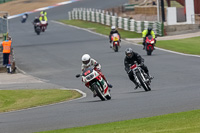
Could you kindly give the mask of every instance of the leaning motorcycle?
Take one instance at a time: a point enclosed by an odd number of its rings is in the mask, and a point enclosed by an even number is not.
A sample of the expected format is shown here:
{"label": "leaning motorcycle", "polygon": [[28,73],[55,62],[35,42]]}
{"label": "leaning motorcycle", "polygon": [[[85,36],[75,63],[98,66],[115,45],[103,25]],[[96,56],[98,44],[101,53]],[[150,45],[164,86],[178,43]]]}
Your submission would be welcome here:
{"label": "leaning motorcycle", "polygon": [[151,79],[148,78],[148,76],[140,66],[139,63],[138,65],[136,61],[135,64],[131,66],[130,65],[130,70],[133,71],[133,75],[136,81],[139,86],[139,88],[143,87],[145,91],[151,91],[150,82],[151,84]]}
{"label": "leaning motorcycle", "polygon": [[155,39],[151,36],[153,35],[150,35],[146,37],[145,44],[145,48],[147,52],[147,55],[151,55],[154,49]]}
{"label": "leaning motorcycle", "polygon": [[47,27],[47,21],[41,21],[41,28],[42,32],[46,32],[45,31]]}
{"label": "leaning motorcycle", "polygon": [[113,45],[112,47],[115,52],[118,52],[118,50],[120,47],[120,38],[118,34],[116,33],[114,33],[111,37],[111,38]]}
{"label": "leaning motorcycle", "polygon": [[76,75],[77,78],[81,76],[82,76],[82,82],[84,82],[86,86],[89,86],[90,90],[98,96],[102,101],[109,100],[111,99],[111,95],[109,90],[107,82],[106,82],[98,72],[95,67],[93,68],[94,67],[90,67],[83,71],[83,73],[81,75],[79,74]]}

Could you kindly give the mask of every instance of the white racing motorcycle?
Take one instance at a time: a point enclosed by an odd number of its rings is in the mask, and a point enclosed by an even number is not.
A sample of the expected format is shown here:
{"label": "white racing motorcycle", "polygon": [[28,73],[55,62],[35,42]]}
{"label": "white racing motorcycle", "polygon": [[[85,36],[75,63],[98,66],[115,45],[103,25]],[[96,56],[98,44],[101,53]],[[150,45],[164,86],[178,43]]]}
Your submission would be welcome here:
{"label": "white racing motorcycle", "polygon": [[98,96],[102,101],[109,100],[111,99],[111,95],[109,90],[107,82],[103,79],[101,75],[94,69],[96,68],[90,67],[83,71],[83,73],[81,75],[79,74],[76,75],[77,78],[81,76],[82,76],[82,80],[88,87],[89,85],[90,90]]}
{"label": "white racing motorcycle", "polygon": [[140,65],[137,64],[137,62],[134,62],[136,63],[131,66],[130,65],[130,69],[133,71],[133,75],[135,79],[139,86],[140,89],[142,85],[142,87],[143,87],[145,91],[151,91],[150,82],[151,84],[151,79],[149,79],[147,75],[144,71],[140,66]]}

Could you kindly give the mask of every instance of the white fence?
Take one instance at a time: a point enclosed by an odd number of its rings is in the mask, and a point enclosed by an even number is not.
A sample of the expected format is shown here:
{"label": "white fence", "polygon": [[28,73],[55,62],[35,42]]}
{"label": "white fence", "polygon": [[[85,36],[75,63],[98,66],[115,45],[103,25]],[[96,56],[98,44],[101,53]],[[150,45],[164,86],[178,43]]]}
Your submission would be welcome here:
{"label": "white fence", "polygon": [[105,12],[104,10],[91,9],[79,8],[75,8],[70,12],[68,12],[69,18],[69,20],[73,19],[77,19],[87,21],[94,22],[102,24],[109,26],[115,26],[120,29],[125,29],[123,30],[131,31],[139,33],[142,33],[143,30],[149,28],[147,27],[152,27],[156,35],[163,36],[162,24],[161,22],[151,21],[136,21],[133,19],[119,17],[118,18],[116,14],[114,15],[112,15],[112,13]]}

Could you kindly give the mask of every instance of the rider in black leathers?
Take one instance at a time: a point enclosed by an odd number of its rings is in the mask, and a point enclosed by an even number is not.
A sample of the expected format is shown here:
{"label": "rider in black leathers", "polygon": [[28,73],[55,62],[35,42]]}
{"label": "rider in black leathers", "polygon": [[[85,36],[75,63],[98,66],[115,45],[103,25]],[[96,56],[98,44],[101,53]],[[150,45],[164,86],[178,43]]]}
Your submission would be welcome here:
{"label": "rider in black leathers", "polygon": [[131,66],[136,63],[133,63],[136,61],[144,71],[147,75],[149,79],[150,79],[154,78],[150,76],[149,73],[148,69],[146,65],[144,65],[144,60],[138,53],[134,52],[133,51],[131,48],[127,48],[125,51],[126,56],[124,60],[125,70],[127,73],[131,81],[136,85],[135,89],[137,89],[139,87],[136,81],[135,80],[134,75],[133,77],[133,72],[130,68],[130,66]]}
{"label": "rider in black leathers", "polygon": [[40,23],[40,21],[38,17],[35,17],[34,22],[33,20],[34,29],[36,29],[36,23]]}

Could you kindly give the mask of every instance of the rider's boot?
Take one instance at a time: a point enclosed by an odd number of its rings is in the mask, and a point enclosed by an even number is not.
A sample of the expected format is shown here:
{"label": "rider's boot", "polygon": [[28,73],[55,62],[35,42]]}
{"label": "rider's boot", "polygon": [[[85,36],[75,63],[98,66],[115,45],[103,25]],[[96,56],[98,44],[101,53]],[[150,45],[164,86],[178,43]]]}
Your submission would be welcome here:
{"label": "rider's boot", "polygon": [[112,42],[110,45],[110,48],[112,48]]}
{"label": "rider's boot", "polygon": [[113,86],[107,82],[109,88],[112,88]]}
{"label": "rider's boot", "polygon": [[148,72],[147,75],[150,80],[154,78],[155,77],[151,76]]}
{"label": "rider's boot", "polygon": [[108,85],[109,89],[110,88],[114,87],[110,84],[109,83],[106,79],[104,75],[102,73],[101,75],[104,80],[105,80]]}
{"label": "rider's boot", "polygon": [[134,87],[135,91],[138,87],[139,89],[139,84],[134,80],[130,80],[135,84],[135,89]]}
{"label": "rider's boot", "polygon": [[95,91],[93,91],[93,97],[96,97],[97,95]]}

